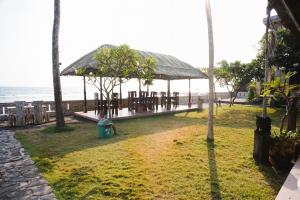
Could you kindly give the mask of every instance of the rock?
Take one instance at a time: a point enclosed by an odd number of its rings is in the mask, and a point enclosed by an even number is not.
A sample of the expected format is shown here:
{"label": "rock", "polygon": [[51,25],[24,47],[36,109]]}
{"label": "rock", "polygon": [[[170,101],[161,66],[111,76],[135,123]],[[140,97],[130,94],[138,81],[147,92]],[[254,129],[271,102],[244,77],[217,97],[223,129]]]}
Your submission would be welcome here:
{"label": "rock", "polygon": [[13,131],[0,131],[0,199],[10,200],[11,199],[25,200],[29,199],[31,200],[35,199],[40,200],[55,200],[56,198],[46,180],[40,175],[38,170],[34,163],[30,157],[25,151],[22,147],[20,143],[15,139]]}
{"label": "rock", "polygon": [[8,115],[6,114],[0,114],[0,121],[8,121]]}

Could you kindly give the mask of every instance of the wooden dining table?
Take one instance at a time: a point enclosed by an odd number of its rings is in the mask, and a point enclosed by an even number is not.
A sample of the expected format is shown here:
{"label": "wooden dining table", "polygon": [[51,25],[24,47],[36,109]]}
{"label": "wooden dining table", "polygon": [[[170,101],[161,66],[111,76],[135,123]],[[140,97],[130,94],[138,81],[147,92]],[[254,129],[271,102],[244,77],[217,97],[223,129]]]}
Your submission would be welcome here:
{"label": "wooden dining table", "polygon": [[145,112],[149,110],[159,109],[158,108],[158,97],[135,97],[131,98],[131,109],[135,110],[137,112]]}

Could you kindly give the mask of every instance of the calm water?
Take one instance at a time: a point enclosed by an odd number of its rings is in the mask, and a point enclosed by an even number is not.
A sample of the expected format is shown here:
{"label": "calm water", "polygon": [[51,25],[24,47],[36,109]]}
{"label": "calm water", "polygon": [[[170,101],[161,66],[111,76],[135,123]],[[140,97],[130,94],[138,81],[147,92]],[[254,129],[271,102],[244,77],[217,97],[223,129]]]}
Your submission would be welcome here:
{"label": "calm water", "polygon": [[[54,100],[53,89],[50,87],[0,87],[0,103],[7,103],[17,101],[28,101],[26,102],[42,100],[45,101],[52,101]],[[74,88],[76,87],[72,88],[62,88],[62,94],[63,100],[82,100],[83,98],[83,88],[81,87]],[[94,97],[94,93],[98,91],[92,87],[87,87],[87,99],[93,99]],[[128,91],[127,87],[123,87],[123,98],[127,98],[127,91]],[[180,92],[180,95],[186,95],[188,94],[184,92]],[[154,91],[163,91],[165,90],[160,90],[158,89]]]}
{"label": "calm water", "polygon": [[[1,103],[6,102],[12,102],[21,100],[22,101],[37,101],[35,100],[54,101],[53,90],[51,87],[0,87],[0,101]],[[81,88],[63,88],[62,92],[63,100],[76,100],[83,99],[83,95],[82,90]]]}

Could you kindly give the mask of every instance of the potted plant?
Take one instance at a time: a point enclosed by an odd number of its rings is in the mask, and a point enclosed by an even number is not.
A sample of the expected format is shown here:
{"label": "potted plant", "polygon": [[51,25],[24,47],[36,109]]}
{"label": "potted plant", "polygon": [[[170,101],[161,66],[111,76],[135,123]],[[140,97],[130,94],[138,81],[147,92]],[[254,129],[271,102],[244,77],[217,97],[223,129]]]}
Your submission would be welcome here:
{"label": "potted plant", "polygon": [[284,131],[280,133],[281,132],[274,132],[271,134],[270,143],[270,152],[269,150],[270,161],[275,168],[279,169],[289,169],[292,165],[291,161],[293,160],[295,156],[296,146],[299,142],[300,140],[300,135],[299,131],[295,130],[293,131]]}

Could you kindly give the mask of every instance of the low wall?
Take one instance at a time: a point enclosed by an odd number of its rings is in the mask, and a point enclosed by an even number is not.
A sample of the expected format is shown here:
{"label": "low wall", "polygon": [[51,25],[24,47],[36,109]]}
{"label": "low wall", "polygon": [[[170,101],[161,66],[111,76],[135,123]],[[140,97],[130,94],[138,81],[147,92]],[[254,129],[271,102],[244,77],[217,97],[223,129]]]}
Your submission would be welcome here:
{"label": "low wall", "polygon": [[[63,101],[63,107],[65,115],[71,115],[75,112],[79,112],[84,110],[84,101],[82,100],[71,100],[67,101]],[[11,102],[12,103],[0,103],[0,114],[6,114],[9,112],[8,111],[7,107],[14,106],[15,106],[15,103]],[[191,99],[192,104],[197,104],[198,98],[202,98],[206,102],[208,98],[207,94],[202,94],[204,95],[193,95]],[[43,101],[46,106],[48,111],[53,111],[55,110],[55,102],[53,101]],[[228,99],[230,97],[228,92],[219,92],[217,93],[216,94],[216,98]],[[189,97],[187,96],[180,96],[179,99],[179,104],[182,105],[187,105],[188,103]],[[95,108],[95,104],[94,100],[87,100],[87,109],[90,110],[94,110]],[[122,99],[122,107],[124,108],[128,107],[128,103],[127,99]],[[244,93],[237,97],[244,96]],[[51,115],[53,116],[54,115],[54,111]],[[160,102],[160,97],[159,99],[159,104]],[[30,102],[25,102],[28,103]]]}
{"label": "low wall", "polygon": [[[82,100],[71,100],[69,101],[63,101],[63,108],[65,115],[70,115],[74,113],[75,112],[79,112],[84,110],[84,101]],[[0,103],[0,114],[8,114],[8,110],[7,107],[15,106],[15,103],[11,102],[12,103]],[[46,105],[48,111],[53,111],[54,113],[55,107],[55,102],[53,101],[43,101],[43,105]],[[90,110],[94,110],[95,108],[95,104],[94,100],[87,100],[87,109]],[[188,96],[181,96],[179,101],[180,105],[187,105],[188,103]],[[128,103],[127,99],[122,99],[122,107],[124,108],[128,107]],[[197,102],[198,96],[192,96],[192,104],[196,104]],[[32,103],[30,102],[26,102],[25,104]],[[159,97],[159,101],[160,103],[160,99]]]}

